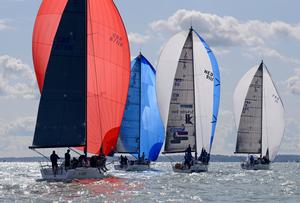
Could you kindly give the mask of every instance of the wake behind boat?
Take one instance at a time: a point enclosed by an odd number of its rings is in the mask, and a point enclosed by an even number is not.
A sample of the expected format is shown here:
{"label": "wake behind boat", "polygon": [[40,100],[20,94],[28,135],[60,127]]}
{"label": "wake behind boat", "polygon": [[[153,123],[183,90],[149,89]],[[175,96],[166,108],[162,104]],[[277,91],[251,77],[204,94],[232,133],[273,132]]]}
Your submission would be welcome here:
{"label": "wake behind boat", "polygon": [[74,167],[58,167],[57,160],[59,159],[54,152],[51,156],[52,167],[42,167],[41,172],[44,179],[65,179],[100,178],[104,176],[103,170],[95,164],[94,156],[89,158],[87,154],[103,156],[109,155],[115,148],[125,107],[128,90],[130,69],[130,62],[129,45],[126,31],[119,13],[112,0],[105,1],[85,0],[65,0],[63,1],[43,1],[40,8],[35,24],[33,36],[33,53],[34,65],[41,96],[33,142],[31,149],[35,150],[39,148],[74,148],[84,153],[81,157],[87,163]]}
{"label": "wake behind boat", "polygon": [[[196,31],[192,28],[187,32],[182,32],[172,37],[166,45],[161,54],[159,59],[157,73],[157,89],[158,101],[163,121],[166,128],[166,135],[164,153],[181,153],[185,152],[185,161],[182,163],[178,163],[173,166],[174,172],[190,173],[193,172],[203,172],[208,170],[208,164],[216,126],[218,114],[220,95],[220,76],[217,62],[214,55],[209,47]],[[195,157],[192,156],[192,152],[195,152]]]}
{"label": "wake behind boat", "polygon": [[[236,126],[238,126],[236,148],[236,153],[243,154],[249,154],[248,159],[241,164],[242,169],[251,170],[266,170],[270,169],[270,164],[275,158],[279,150],[281,141],[284,133],[284,107],[275,85],[267,68],[262,61],[261,64],[249,70],[243,77],[237,85],[234,95],[234,109]],[[254,155],[260,155],[258,157]]]}
{"label": "wake behind boat", "polygon": [[147,59],[140,53],[131,63],[131,70],[130,83],[126,107],[125,111],[117,144],[117,153],[130,154],[137,160],[130,160],[125,156],[121,155],[119,164],[114,166],[116,170],[135,171],[149,170],[151,161],[156,161],[158,157],[163,144],[164,130],[159,111],[156,98],[156,91],[155,86],[156,78],[156,71]]}

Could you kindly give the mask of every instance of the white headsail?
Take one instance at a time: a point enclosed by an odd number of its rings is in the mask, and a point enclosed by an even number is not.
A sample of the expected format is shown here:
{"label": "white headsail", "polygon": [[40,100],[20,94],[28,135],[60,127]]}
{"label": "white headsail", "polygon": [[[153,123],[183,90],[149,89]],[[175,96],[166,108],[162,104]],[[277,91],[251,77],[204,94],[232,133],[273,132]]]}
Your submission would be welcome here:
{"label": "white headsail", "polygon": [[166,133],[165,152],[183,152],[190,143],[193,151],[201,152],[202,148],[208,151],[210,151],[215,131],[219,106],[220,92],[220,78],[218,66],[215,58],[211,50],[203,39],[192,29],[188,32],[181,32],[171,38],[164,48],[160,56],[157,69],[157,97],[163,122],[165,127]]}
{"label": "white headsail", "polygon": [[266,155],[268,150],[270,162],[274,160],[278,152],[284,131],[284,111],[283,104],[265,64],[263,62],[259,65],[252,68],[242,77],[237,86],[234,93],[234,109],[235,121],[238,133],[236,147],[236,153],[249,153]]}

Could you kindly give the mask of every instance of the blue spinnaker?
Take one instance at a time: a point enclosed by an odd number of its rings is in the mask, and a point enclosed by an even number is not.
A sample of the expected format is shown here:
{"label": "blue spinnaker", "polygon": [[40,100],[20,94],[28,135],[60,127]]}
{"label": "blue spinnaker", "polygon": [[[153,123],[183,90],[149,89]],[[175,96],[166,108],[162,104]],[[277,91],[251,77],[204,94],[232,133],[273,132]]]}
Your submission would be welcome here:
{"label": "blue spinnaker", "polygon": [[205,47],[209,56],[212,67],[214,78],[214,93],[213,106],[212,125],[211,136],[210,140],[210,144],[209,153],[211,150],[213,141],[215,133],[219,108],[220,98],[220,74],[218,64],[216,59],[212,51],[208,45],[202,37],[195,31],[194,31],[201,41]]}
{"label": "blue spinnaker", "polygon": [[[144,153],[146,159],[153,161],[157,159],[164,141],[164,128],[161,119],[156,97],[156,71],[146,58],[141,54],[133,60],[132,64],[130,85],[126,108],[123,119],[118,142],[118,151],[130,153],[136,157]],[[124,150],[120,151],[120,146],[124,146]]]}

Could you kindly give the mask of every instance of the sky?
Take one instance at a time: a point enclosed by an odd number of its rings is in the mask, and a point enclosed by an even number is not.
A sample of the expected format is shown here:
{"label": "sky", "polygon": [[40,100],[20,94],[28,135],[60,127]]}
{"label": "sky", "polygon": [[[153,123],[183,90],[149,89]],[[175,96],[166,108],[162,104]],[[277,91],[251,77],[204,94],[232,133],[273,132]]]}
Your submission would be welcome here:
{"label": "sky", "polygon": [[[286,124],[285,133],[279,154],[300,154],[300,36],[300,14],[298,10],[300,6],[300,1],[296,0],[265,0],[240,1],[232,0],[136,0],[114,0],[125,23],[130,43],[132,58],[136,56],[141,51],[155,67],[161,50],[171,36],[192,26],[207,42],[215,53],[220,67],[222,84],[220,109],[216,134],[211,154],[232,154],[235,148],[236,134],[232,109],[232,97],[235,87],[239,80],[250,68],[264,60],[277,86],[285,107],[285,118]],[[32,64],[31,41],[34,22],[41,0],[1,0],[0,9],[0,157],[6,157],[10,156],[19,157],[37,155],[27,148],[32,142],[39,100],[39,94]]]}

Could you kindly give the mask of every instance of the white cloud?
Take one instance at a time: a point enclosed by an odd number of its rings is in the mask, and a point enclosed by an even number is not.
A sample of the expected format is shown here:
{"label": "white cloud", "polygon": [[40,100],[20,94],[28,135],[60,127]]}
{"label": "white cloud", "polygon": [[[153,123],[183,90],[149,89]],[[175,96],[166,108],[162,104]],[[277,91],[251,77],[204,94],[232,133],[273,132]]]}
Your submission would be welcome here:
{"label": "white cloud", "polygon": [[0,96],[8,98],[17,98],[32,99],[37,98],[38,93],[35,80],[36,81],[33,70],[29,65],[25,64],[19,59],[14,58],[7,55],[0,55]]}
{"label": "white cloud", "polygon": [[148,35],[143,35],[138,33],[132,32],[131,31],[128,35],[128,36],[130,43],[133,43],[139,45],[147,43],[150,39],[150,36]]}
{"label": "white cloud", "polygon": [[246,50],[247,51],[242,54],[250,58],[253,58],[262,57],[262,59],[266,57],[280,60],[287,63],[291,63],[293,64],[300,65],[300,60],[295,58],[286,56],[278,52],[277,50],[266,47],[261,47],[251,47]]}
{"label": "white cloud", "polygon": [[234,121],[233,114],[231,111],[225,110],[221,110],[219,113],[217,126],[212,151],[213,154],[227,154],[232,155],[234,151],[235,147],[236,137],[236,133]]}
{"label": "white cloud", "polygon": [[288,118],[290,119],[286,119],[286,126],[284,135],[280,150],[280,152],[278,153],[293,154],[300,154],[300,123],[296,120],[292,118]]}
{"label": "white cloud", "polygon": [[0,136],[32,136],[34,130],[36,119],[35,117],[21,117],[19,118],[18,118],[8,122],[7,121],[1,120],[0,129]]}
{"label": "white cloud", "polygon": [[8,22],[7,24],[7,20],[0,19],[0,30],[8,29],[9,27]]}
{"label": "white cloud", "polygon": [[300,41],[300,24],[293,25],[280,21],[271,22],[271,23],[255,20],[251,20],[244,22],[230,16],[220,16],[208,13],[203,13],[199,11],[180,9],[167,19],[165,20],[158,20],[151,23],[150,26],[154,31],[159,31],[175,33],[189,28],[192,24],[195,29],[209,41],[212,46],[241,46],[245,45],[250,46],[259,46],[264,45],[266,40],[271,38],[275,38],[279,36],[286,36]]}
{"label": "white cloud", "polygon": [[34,154],[28,148],[28,146],[30,146],[32,142],[34,129],[35,125],[35,117],[22,117],[11,121],[8,121],[0,120],[0,141],[1,157],[16,157],[31,156]]}
{"label": "white cloud", "polygon": [[293,94],[298,95],[300,95],[300,69],[296,69],[295,72],[295,74],[289,78],[288,79],[286,82],[287,82],[287,87],[289,91]]}

